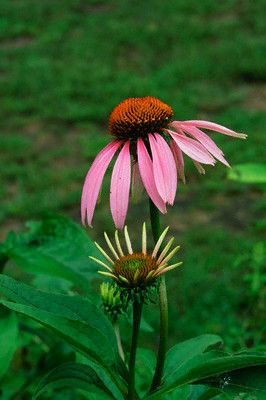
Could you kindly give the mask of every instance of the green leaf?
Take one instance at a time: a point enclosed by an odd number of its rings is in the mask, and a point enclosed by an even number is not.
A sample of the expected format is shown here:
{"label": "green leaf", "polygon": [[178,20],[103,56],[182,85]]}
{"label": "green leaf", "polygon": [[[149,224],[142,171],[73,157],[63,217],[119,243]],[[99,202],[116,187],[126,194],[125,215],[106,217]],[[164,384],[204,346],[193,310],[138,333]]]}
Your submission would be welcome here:
{"label": "green leaf", "polygon": [[256,164],[249,163],[245,164],[240,164],[233,167],[232,169],[228,170],[228,177],[229,179],[245,183],[266,183],[266,165],[264,164]]}
{"label": "green leaf", "polygon": [[96,394],[99,398],[103,400],[118,399],[123,399],[122,394],[117,392],[113,395],[109,389],[102,380],[93,369],[89,366],[85,364],[75,363],[66,363],[59,366],[53,370],[48,373],[40,382],[37,387],[32,400],[36,399],[45,392],[50,389],[57,389],[65,387],[68,387],[76,389],[81,389],[92,394]]}
{"label": "green leaf", "polygon": [[[256,353],[241,353],[234,355],[229,355],[222,352],[210,351],[209,352],[198,355],[192,358],[180,365],[170,374],[165,376],[164,384],[155,394],[150,396],[149,399],[157,398],[157,396],[171,391],[177,387],[191,383],[201,383],[203,379],[215,377],[218,375],[226,373],[230,374],[232,371],[244,368],[262,365],[266,366],[266,353],[254,354]],[[221,385],[223,385],[223,381],[221,381]]]}
{"label": "green leaf", "polygon": [[88,256],[90,255],[99,257],[99,253],[92,241],[81,227],[66,217],[55,215],[49,215],[40,221],[28,223],[29,230],[25,233],[17,234],[11,232],[6,240],[0,247],[0,254],[1,258],[9,259],[13,261],[25,271],[36,274],[43,274],[66,279],[86,292],[90,291],[88,282],[91,278],[96,277],[97,265],[90,260]]}
{"label": "green leaf", "polygon": [[[111,380],[109,375],[105,373],[105,372],[100,366],[96,366],[94,365],[92,366],[94,370],[104,383],[106,387],[110,388],[109,389],[118,400],[123,399],[125,398],[121,397],[121,393],[119,389],[118,388],[117,384],[115,384],[113,380]],[[76,353],[76,362],[80,364],[85,364],[91,366],[91,364],[89,360],[84,355],[80,353]],[[125,385],[121,385],[122,388],[124,392],[127,390]],[[83,393],[86,398],[86,393]],[[126,382],[127,380],[127,375],[125,380]],[[90,396],[90,400],[92,398],[91,394]],[[126,372],[127,374],[127,369]]]}
{"label": "green leaf", "polygon": [[20,283],[9,277],[2,275],[0,278],[0,291],[10,298],[14,303],[0,298],[1,303],[12,310],[19,312],[39,322],[45,326],[51,329],[77,350],[88,357],[92,365],[104,367],[108,376],[112,377],[119,367],[119,357],[117,349],[115,335],[111,323],[99,309],[89,300],[80,296],[70,296],[48,293],[37,290],[27,285]]}
{"label": "green leaf", "polygon": [[17,348],[18,342],[17,344],[18,334],[18,328],[17,319],[15,313],[11,312],[4,307],[0,306],[0,378],[5,374],[8,369],[10,363]]}
{"label": "green leaf", "polygon": [[[168,351],[166,355],[165,368],[164,367],[165,376],[164,380],[171,376],[174,376],[176,372],[185,363],[189,360],[194,358],[194,357],[207,351],[214,348],[219,348],[223,343],[221,338],[216,335],[206,334],[185,341],[177,344]],[[152,395],[152,398],[157,398],[156,392]],[[161,391],[158,396],[159,400],[161,393]]]}
{"label": "green leaf", "polygon": [[190,393],[188,399],[189,400],[207,400],[216,398],[217,396],[221,394],[221,391],[218,389],[206,386],[207,385],[190,385]]}
{"label": "green leaf", "polygon": [[143,395],[149,388],[153,376],[154,370],[156,363],[156,357],[153,351],[150,350],[145,348],[138,348],[136,362],[136,384],[137,392],[141,395]]}
{"label": "green leaf", "polygon": [[220,388],[223,392],[233,394],[238,394],[240,390],[241,392],[254,393],[258,395],[263,393],[266,399],[266,365],[264,366],[257,366],[246,368],[244,368],[227,373],[215,376],[211,380],[210,378],[205,380],[206,383],[214,387]]}
{"label": "green leaf", "polygon": [[184,386],[177,388],[174,390],[169,394],[167,394],[160,398],[162,400],[174,400],[174,399],[178,400],[182,399],[191,400],[189,397],[190,393],[190,389],[188,385],[187,385],[185,386]]}
{"label": "green leaf", "polygon": [[177,344],[168,351],[166,356],[165,369],[165,375],[168,376],[175,374],[175,371],[190,359],[209,350],[214,348],[218,348],[222,346],[222,340],[219,336],[215,335],[206,334],[185,341]]}

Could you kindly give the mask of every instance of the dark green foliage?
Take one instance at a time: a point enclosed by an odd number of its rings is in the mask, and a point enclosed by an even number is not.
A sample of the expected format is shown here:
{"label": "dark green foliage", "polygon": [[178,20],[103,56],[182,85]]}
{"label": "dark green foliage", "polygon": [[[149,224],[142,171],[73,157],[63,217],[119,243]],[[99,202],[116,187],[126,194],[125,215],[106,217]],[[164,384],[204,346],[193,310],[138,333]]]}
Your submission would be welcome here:
{"label": "dark green foliage", "polygon": [[[54,295],[37,290],[3,275],[0,279],[0,289],[12,302],[5,299],[0,302],[6,307],[39,322],[46,327],[51,329],[71,346],[86,357],[87,364],[64,364],[49,373],[41,382],[36,391],[35,398],[48,389],[68,386],[84,390],[89,393],[97,393],[103,391],[103,398],[110,398],[112,392],[114,398],[122,400],[125,389],[123,382],[123,368],[116,349],[114,333],[110,324],[101,312],[86,299],[78,296]],[[244,353],[230,355],[214,349],[221,346],[221,339],[213,335],[204,335],[176,345],[176,346],[168,352],[163,383],[160,389],[144,398],[155,399],[185,385],[204,382],[214,387],[216,382],[221,393],[225,389],[236,390],[240,388],[245,392],[252,391],[265,392],[264,369],[258,369],[258,374],[255,366],[266,365],[266,354]],[[150,364],[151,369],[154,362],[150,354],[142,352]],[[254,379],[245,379],[245,374],[254,375]],[[244,369],[243,376],[238,370]]]}
{"label": "dark green foliage", "polygon": [[26,226],[30,229],[25,233],[17,233],[11,232],[4,243],[0,247],[0,256],[7,261],[12,260],[18,266],[28,273],[41,274],[62,278],[69,281],[78,288],[87,293],[91,290],[88,283],[90,279],[94,278],[97,270],[96,265],[89,259],[89,255],[94,255],[99,257],[99,253],[94,244],[82,228],[68,219],[62,216],[48,214],[41,222],[28,222]]}
{"label": "dark green foliage", "polygon": [[56,389],[64,387],[73,387],[73,389],[82,389],[87,392],[97,395],[100,399],[106,400],[124,398],[119,395],[117,391],[113,394],[119,397],[114,397],[109,390],[105,383],[97,374],[92,368],[84,364],[72,363],[67,363],[60,366],[56,368],[46,375],[38,385],[34,395],[33,399],[37,399],[41,394],[49,389],[56,388]]}
{"label": "dark green foliage", "polygon": [[108,379],[111,385],[115,375],[120,369],[119,357],[117,352],[115,336],[111,324],[101,311],[92,303],[88,299],[78,296],[70,296],[48,293],[40,291],[18,282],[6,276],[2,275],[0,279],[1,292],[14,301],[12,302],[2,299],[0,302],[8,308],[31,318],[49,328],[63,339],[76,350],[87,356],[91,366],[101,377],[104,380]]}
{"label": "dark green foliage", "polygon": [[4,307],[0,306],[0,380],[4,376],[8,369],[9,365],[11,362],[15,352],[19,346],[18,335],[18,324],[16,314],[8,310]]}
{"label": "dark green foliage", "polygon": [[[235,389],[235,394],[253,392],[266,395],[265,376],[265,371],[266,353],[251,353],[244,352],[232,355],[213,349],[221,347],[221,339],[213,335],[203,335],[184,342],[179,343],[168,351],[165,368],[165,374],[162,386],[158,391],[147,397],[150,399],[160,399],[165,393],[173,391],[177,387],[192,383],[197,384],[202,384],[203,382],[208,386],[217,387],[218,392],[233,392]],[[202,398],[213,398],[217,393],[215,389],[210,390],[206,389]],[[200,400],[201,392],[197,393],[197,389],[192,391],[194,397]]]}

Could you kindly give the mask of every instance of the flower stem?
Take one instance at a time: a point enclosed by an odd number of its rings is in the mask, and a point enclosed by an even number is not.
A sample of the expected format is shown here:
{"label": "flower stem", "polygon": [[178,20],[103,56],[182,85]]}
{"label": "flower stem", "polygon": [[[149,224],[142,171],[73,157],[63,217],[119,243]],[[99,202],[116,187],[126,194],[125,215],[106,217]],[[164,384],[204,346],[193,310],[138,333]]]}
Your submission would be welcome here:
{"label": "flower stem", "polygon": [[136,399],[135,392],[135,366],[137,347],[138,338],[141,319],[142,309],[142,304],[136,301],[134,301],[133,306],[133,326],[132,337],[130,354],[129,365],[129,369],[128,392],[128,400],[134,400]]}
{"label": "flower stem", "polygon": [[[156,367],[150,391],[154,391],[161,383],[164,367],[165,357],[167,348],[168,330],[168,305],[166,285],[165,278],[163,274],[160,282],[159,291],[160,315],[160,337],[158,350]],[[160,224],[160,216],[158,210],[150,199],[150,219],[154,240],[156,243],[161,233]]]}
{"label": "flower stem", "polygon": [[165,358],[167,349],[168,329],[168,308],[167,293],[166,286],[165,277],[163,276],[160,283],[159,290],[160,314],[160,337],[158,350],[157,357],[157,362],[155,371],[151,387],[151,391],[155,390],[161,383],[164,367]]}

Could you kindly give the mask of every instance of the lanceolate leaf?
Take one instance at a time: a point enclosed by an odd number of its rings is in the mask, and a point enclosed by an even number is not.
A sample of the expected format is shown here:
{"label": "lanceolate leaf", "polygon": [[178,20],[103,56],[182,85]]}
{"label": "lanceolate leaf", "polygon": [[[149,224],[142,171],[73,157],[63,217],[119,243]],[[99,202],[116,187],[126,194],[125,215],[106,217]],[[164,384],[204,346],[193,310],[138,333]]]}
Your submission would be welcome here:
{"label": "lanceolate leaf", "polygon": [[[173,378],[178,371],[180,367],[194,357],[207,351],[212,349],[221,347],[223,342],[219,336],[210,334],[205,334],[179,343],[174,346],[167,352],[165,366],[164,370],[165,372],[165,376],[163,380],[169,380],[172,375]],[[160,393],[157,398],[157,392],[152,395],[152,398],[160,399]]]}
{"label": "lanceolate leaf", "polygon": [[91,367],[87,365],[78,363],[66,363],[59,366],[47,374],[38,385],[34,395],[33,400],[37,399],[42,394],[49,389],[56,389],[64,387],[69,387],[77,389],[81,389],[89,393],[97,395],[99,399],[105,400],[109,400],[113,399],[122,400],[124,399],[123,395],[117,390],[113,390],[113,386],[110,380],[108,387]]}
{"label": "lanceolate leaf", "polygon": [[176,373],[181,366],[190,359],[209,350],[214,348],[218,348],[222,346],[222,340],[218,335],[205,334],[185,341],[178,344],[171,348],[167,353],[165,367],[165,375],[168,377]]}
{"label": "lanceolate leaf", "polygon": [[0,258],[6,261],[10,260],[14,261],[18,266],[28,272],[36,274],[45,274],[51,276],[60,277],[72,282],[76,286],[82,288],[86,293],[89,289],[88,281],[94,276],[98,266],[89,259],[90,255],[99,257],[98,251],[92,241],[81,227],[69,219],[65,217],[57,215],[49,215],[40,221],[28,223],[29,231],[25,233],[17,234],[11,232],[6,240],[0,247]]}
{"label": "lanceolate leaf", "polygon": [[190,359],[181,365],[169,375],[165,375],[165,380],[163,386],[155,393],[148,398],[150,399],[161,398],[157,396],[170,392],[175,388],[187,384],[200,382],[204,379],[214,377],[221,374],[228,373],[230,377],[231,371],[238,370],[244,368],[262,365],[266,366],[266,353],[259,354],[249,353],[241,353],[234,355],[229,355],[225,353],[214,351],[209,351],[209,352],[201,354]]}
{"label": "lanceolate leaf", "polygon": [[221,392],[222,391],[216,388],[209,387],[205,385],[190,385],[189,388],[190,390],[188,399],[191,400],[205,400],[216,399],[219,394],[220,396]]}
{"label": "lanceolate leaf", "polygon": [[138,348],[137,354],[136,365],[136,384],[137,392],[142,395],[142,394],[146,393],[149,388],[153,375],[156,363],[156,357],[154,352],[148,349],[142,348]]}
{"label": "lanceolate leaf", "polygon": [[13,356],[18,344],[17,339],[18,327],[16,315],[12,312],[1,306],[0,307],[0,379],[4,375],[8,368]]}
{"label": "lanceolate leaf", "polygon": [[202,383],[204,383],[220,389],[222,391],[229,394],[233,394],[237,395],[240,391],[243,392],[254,393],[259,399],[261,395],[264,400],[266,397],[266,365],[261,366],[255,366],[247,368],[244,368],[226,373],[218,375],[214,377],[203,380]]}
{"label": "lanceolate leaf", "polygon": [[0,278],[0,290],[15,303],[0,298],[1,303],[12,310],[19,312],[39,322],[45,326],[50,328],[77,350],[88,357],[89,361],[96,366],[102,366],[105,370],[111,377],[115,372],[119,364],[119,358],[117,350],[116,341],[112,326],[109,321],[99,309],[91,302],[87,299],[80,296],[69,296],[47,293],[37,290],[27,285],[20,283],[6,276],[2,275]]}

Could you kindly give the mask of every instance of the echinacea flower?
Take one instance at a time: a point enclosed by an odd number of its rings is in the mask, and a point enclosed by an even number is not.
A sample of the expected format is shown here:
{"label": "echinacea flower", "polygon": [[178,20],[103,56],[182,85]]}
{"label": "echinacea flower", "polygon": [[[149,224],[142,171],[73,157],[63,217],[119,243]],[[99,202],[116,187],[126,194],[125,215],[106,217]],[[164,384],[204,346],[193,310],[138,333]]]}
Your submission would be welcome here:
{"label": "echinacea flower", "polygon": [[173,236],[162,249],[161,248],[162,243],[168,231],[169,227],[166,228],[160,236],[152,252],[148,254],[147,247],[147,243],[146,226],[144,222],[142,232],[142,248],[140,252],[134,252],[127,228],[125,225],[124,232],[126,247],[126,251],[122,249],[117,230],[115,232],[115,240],[116,248],[111,242],[107,234],[105,232],[104,236],[112,256],[111,256],[97,243],[95,243],[99,251],[100,251],[107,261],[106,263],[92,256],[90,258],[96,262],[104,268],[104,271],[100,270],[99,274],[109,277],[119,285],[120,287],[129,289],[140,288],[145,288],[153,284],[157,278],[182,264],[182,262],[175,263],[169,265],[169,262],[180,248],[180,246],[176,246],[171,250],[174,240]]}
{"label": "echinacea flower", "polygon": [[[200,173],[205,173],[202,164],[214,165],[217,159],[226,166],[230,166],[225,159],[223,153],[214,142],[202,129],[210,130],[234,137],[241,138],[246,138],[245,134],[237,133],[225,127],[212,122],[199,120],[173,121],[173,111],[171,107],[154,97],[149,96],[142,98],[128,98],[115,107],[109,118],[109,133],[115,139],[102,149],[95,159],[87,174],[83,188],[81,204],[81,212],[83,225],[87,221],[90,226],[105,173],[116,152],[120,150],[112,172],[110,194],[110,206],[113,219],[117,228],[123,228],[127,212],[129,199],[131,176],[137,181],[141,182],[151,200],[162,213],[166,213],[166,204],[173,205],[177,186],[177,174],[184,181],[185,179],[183,153],[191,158]],[[133,159],[133,173],[130,171]]]}

